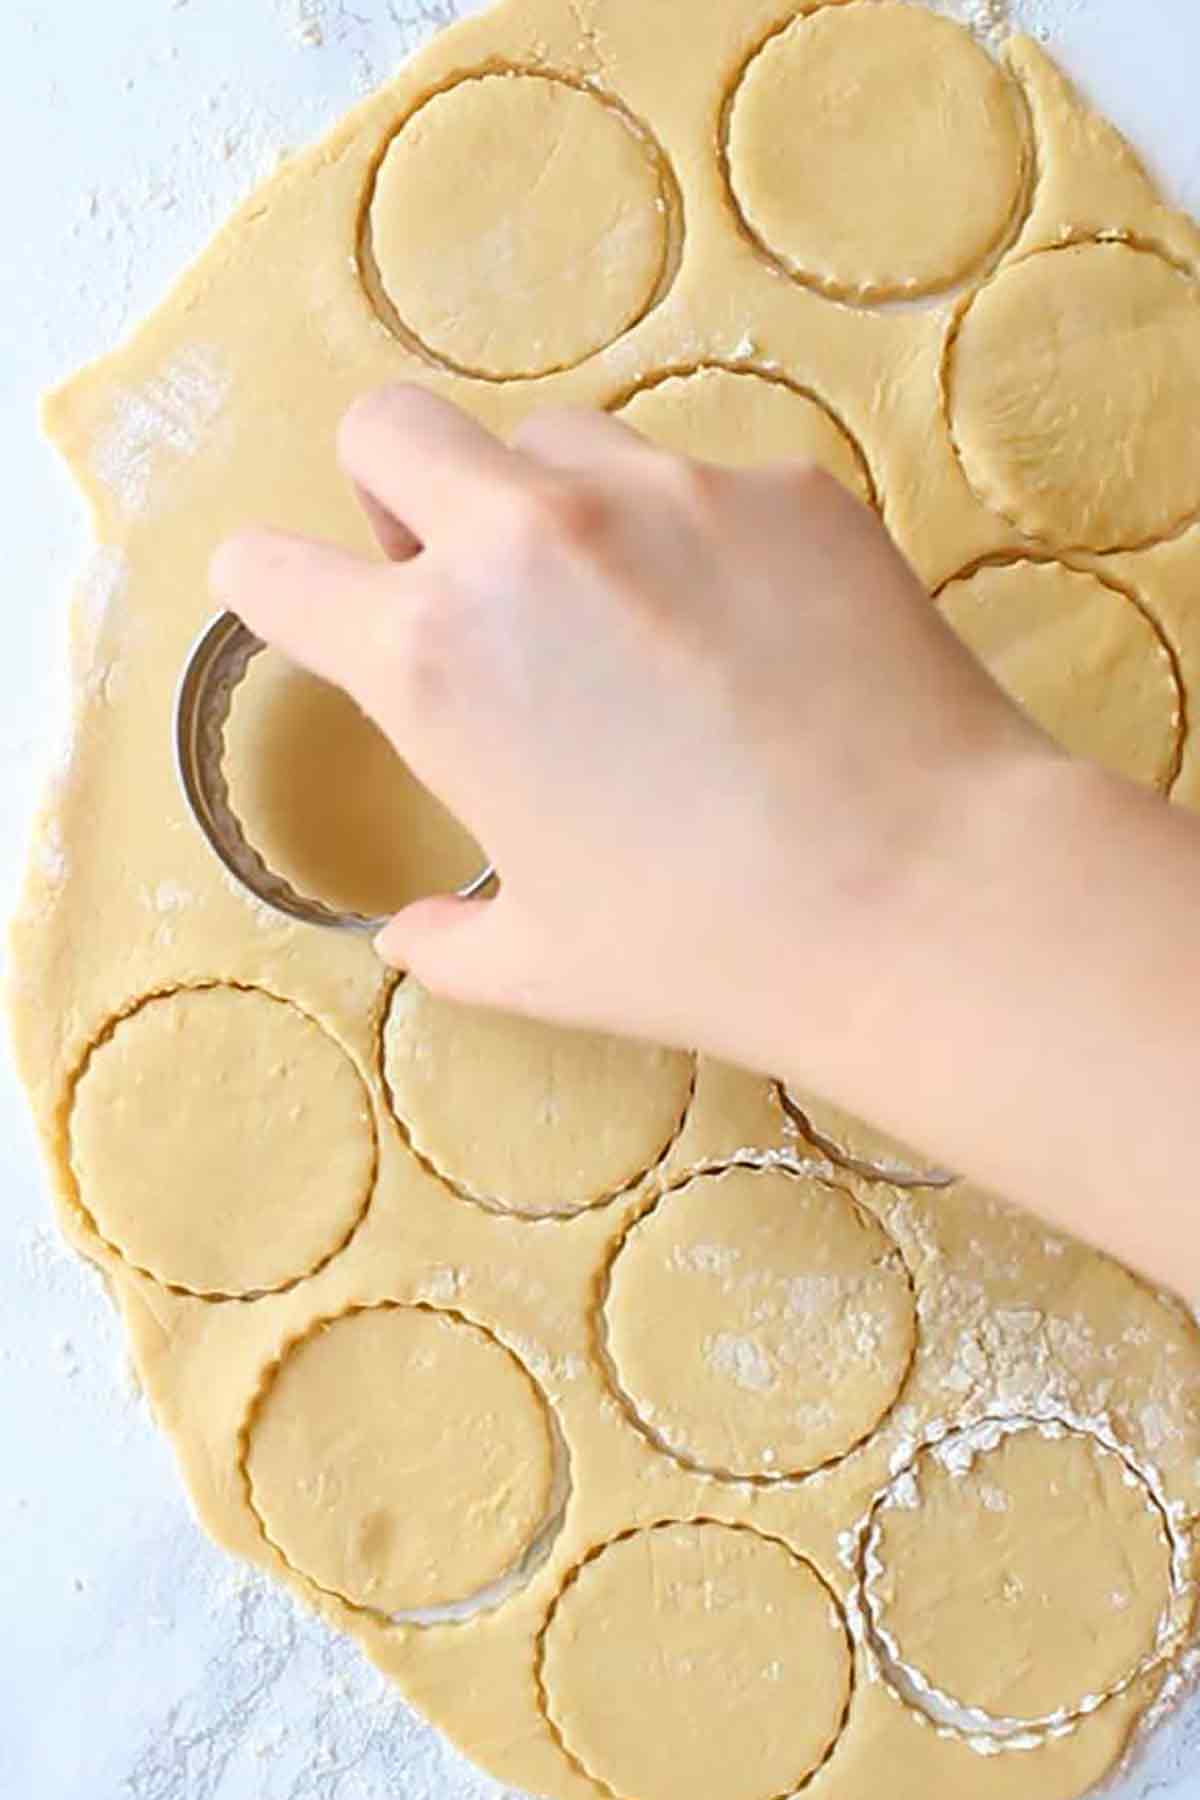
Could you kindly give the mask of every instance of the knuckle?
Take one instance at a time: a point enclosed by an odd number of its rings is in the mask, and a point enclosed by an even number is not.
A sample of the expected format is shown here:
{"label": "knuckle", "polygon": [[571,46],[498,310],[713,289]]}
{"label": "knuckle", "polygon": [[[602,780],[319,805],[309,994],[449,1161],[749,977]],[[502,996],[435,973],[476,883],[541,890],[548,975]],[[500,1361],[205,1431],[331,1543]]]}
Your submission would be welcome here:
{"label": "knuckle", "polygon": [[832,499],[845,496],[845,489],[821,462],[811,457],[801,457],[778,465],[777,476],[782,486],[795,497],[818,504],[827,504]]}
{"label": "knuckle", "polygon": [[403,632],[396,659],[402,671],[407,711],[419,718],[447,709],[460,659],[458,652],[460,633],[457,609],[447,595],[430,588],[408,597],[404,608]]}
{"label": "knuckle", "polygon": [[659,479],[670,497],[689,512],[704,512],[712,509],[723,497],[729,481],[728,472],[714,464],[677,456],[666,456],[660,466]]}
{"label": "knuckle", "polygon": [[611,522],[611,509],[608,499],[586,483],[579,481],[563,481],[524,487],[509,497],[507,526],[518,550],[526,560],[540,557],[546,550],[589,551],[602,543],[607,536]]}
{"label": "knuckle", "polygon": [[582,415],[580,409],[565,407],[543,407],[524,418],[513,431],[510,441],[516,448],[535,451],[543,447],[551,448],[578,432]]}

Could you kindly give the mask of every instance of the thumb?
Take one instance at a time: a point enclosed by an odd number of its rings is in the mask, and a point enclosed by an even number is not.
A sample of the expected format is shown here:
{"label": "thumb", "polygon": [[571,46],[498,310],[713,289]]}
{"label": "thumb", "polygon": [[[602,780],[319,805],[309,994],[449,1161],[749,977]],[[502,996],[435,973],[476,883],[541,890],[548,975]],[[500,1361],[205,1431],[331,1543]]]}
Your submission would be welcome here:
{"label": "thumb", "polygon": [[508,927],[508,911],[501,898],[464,900],[447,895],[415,902],[396,916],[375,938],[375,948],[385,962],[414,976],[428,991],[462,1003],[516,1009],[521,986],[515,945]]}

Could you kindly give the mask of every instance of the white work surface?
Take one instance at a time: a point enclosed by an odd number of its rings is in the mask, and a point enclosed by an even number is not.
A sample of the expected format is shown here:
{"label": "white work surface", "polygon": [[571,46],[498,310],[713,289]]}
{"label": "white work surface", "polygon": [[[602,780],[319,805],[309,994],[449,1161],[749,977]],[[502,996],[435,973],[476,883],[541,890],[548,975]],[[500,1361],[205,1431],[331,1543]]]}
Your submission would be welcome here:
{"label": "white work surface", "polygon": [[[483,1800],[502,1796],[414,1718],[361,1659],[271,1586],[219,1555],[193,1525],[170,1455],[127,1374],[120,1329],[95,1279],[60,1247],[16,1078],[0,1065],[0,1134],[4,1222],[0,1282],[0,1795],[6,1800]],[[0,261],[0,448],[4,573],[0,611],[0,899],[11,909],[42,769],[59,731],[65,600],[87,536],[70,484],[36,434],[36,393],[130,329],[282,147],[307,142],[457,9],[454,0],[4,0],[0,13],[0,125],[7,249]],[[1012,11],[1047,41],[1088,92],[1139,144],[1176,198],[1200,212],[1200,8],[1195,0],[1014,0]],[[1122,1800],[1200,1800],[1200,1710],[1192,1707],[1121,1790]]]}

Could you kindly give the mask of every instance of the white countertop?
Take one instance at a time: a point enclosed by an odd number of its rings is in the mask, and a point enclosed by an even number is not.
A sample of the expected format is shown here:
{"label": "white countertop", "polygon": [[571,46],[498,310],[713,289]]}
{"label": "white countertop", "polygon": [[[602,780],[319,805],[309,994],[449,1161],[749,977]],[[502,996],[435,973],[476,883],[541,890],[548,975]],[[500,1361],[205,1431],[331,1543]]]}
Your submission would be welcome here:
{"label": "white countertop", "polygon": [[[8,1067],[0,1063],[0,1173],[5,1221],[0,1298],[0,1796],[23,1800],[502,1800],[500,1788],[473,1773],[405,1710],[359,1657],[270,1586],[218,1554],[193,1526],[169,1454],[127,1376],[120,1330],[94,1278],[59,1246],[22,1099]],[[61,715],[64,603],[87,539],[69,482],[36,436],[35,394],[131,327],[283,146],[310,140],[353,99],[379,82],[426,32],[471,3],[452,0],[7,0],[0,12],[0,134],[8,247],[0,261],[0,431],[5,569],[0,601],[0,898],[8,912],[16,895],[30,814]],[[1174,197],[1200,212],[1200,11],[1195,0],[1014,0],[1014,7],[1158,168]],[[1121,1800],[1200,1800],[1200,1710],[1192,1708]]]}

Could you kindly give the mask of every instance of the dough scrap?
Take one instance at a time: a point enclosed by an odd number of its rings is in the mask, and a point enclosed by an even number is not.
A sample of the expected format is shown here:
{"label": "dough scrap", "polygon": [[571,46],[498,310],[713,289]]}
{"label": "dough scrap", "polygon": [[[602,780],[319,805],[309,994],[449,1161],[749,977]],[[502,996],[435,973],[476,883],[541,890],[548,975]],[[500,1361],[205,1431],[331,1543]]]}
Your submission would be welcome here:
{"label": "dough scrap", "polygon": [[225,732],[224,768],[232,806],[249,842],[270,868],[301,894],[337,910],[375,918],[388,916],[420,897],[463,889],[486,865],[486,857],[467,832],[414,777],[381,732],[343,691],[298,668],[269,648],[255,657],[235,693]]}
{"label": "dough scrap", "polygon": [[966,476],[982,500],[1029,536],[1055,548],[1106,551],[1135,547],[1169,536],[1200,513],[1200,287],[1194,272],[1185,273],[1157,253],[1126,242],[1090,242],[1045,250],[1004,268],[966,303],[948,343],[945,377],[948,418]]}
{"label": "dough scrap", "polygon": [[489,1207],[530,1217],[566,1216],[610,1200],[658,1164],[682,1127],[694,1081],[693,1059],[679,1053],[471,1009],[431,996],[408,980],[396,989],[384,1031],[385,1074],[394,1111],[414,1149],[461,1192]]}
{"label": "dough scrap", "polygon": [[766,251],[795,276],[841,298],[863,301],[929,294],[956,284],[997,250],[1013,227],[1027,184],[1027,148],[1019,92],[1007,74],[956,24],[896,0],[862,0],[805,12],[768,40],[751,62],[733,99],[727,130],[731,186],[745,222]]}
{"label": "dough scrap", "polygon": [[1156,1650],[1160,1623],[1169,1613],[1172,1591],[1171,1549],[1160,1510],[1122,1458],[1084,1434],[1049,1436],[1033,1427],[1006,1435],[994,1449],[958,1460],[945,1449],[920,1456],[912,1482],[899,1487],[877,1515],[875,1553],[883,1569],[871,1585],[875,1613],[899,1659],[952,1701],[1000,1720],[1039,1722],[1085,1709],[1129,1679]]}
{"label": "dough scrap", "polygon": [[262,993],[217,986],[153,997],[114,1024],[92,1051],[75,1088],[69,1121],[70,1158],[80,1202],[102,1236],[129,1264],[190,1293],[222,1299],[278,1290],[311,1274],[344,1246],[367,1210],[375,1175],[375,1131],[366,1087],[347,1055],[319,1025],[290,1005]]}
{"label": "dough scrap", "polygon": [[949,584],[938,597],[944,616],[998,681],[1034,720],[1075,756],[1094,760],[1131,779],[1167,791],[1180,767],[1184,726],[1183,701],[1172,655],[1159,631],[1131,597],[1097,576],[1056,563],[1025,562],[984,568]]}
{"label": "dough scrap", "polygon": [[846,430],[818,400],[765,371],[709,365],[685,373],[673,374],[642,387],[620,406],[617,414],[664,448],[719,464],[753,466],[780,460],[810,460],[821,465],[857,497],[870,504],[874,501],[873,485],[860,450]]}
{"label": "dough scrap", "polygon": [[555,1477],[555,1447],[546,1406],[526,1369],[490,1335],[454,1314],[386,1305],[321,1322],[286,1353],[257,1397],[246,1430],[245,1467],[252,1504],[268,1538],[291,1566],[322,1589],[387,1615],[464,1603],[515,1568],[550,1516]]}
{"label": "dough scrap", "polygon": [[508,71],[472,75],[428,100],[402,127],[383,157],[370,208],[372,250],[386,297],[423,345],[455,368],[497,379],[525,378],[576,365],[624,332],[651,306],[668,254],[668,213],[663,171],[654,150],[622,113],[592,92],[545,74]]}
{"label": "dough scrap", "polygon": [[808,1473],[849,1453],[875,1430],[902,1390],[916,1343],[916,1318],[912,1285],[899,1252],[878,1222],[843,1189],[776,1170],[739,1169],[697,1179],[668,1194],[634,1226],[612,1263],[604,1309],[606,1347],[620,1391],[650,1435],[686,1462],[717,1474],[769,1479]]}
{"label": "dough scrap", "polygon": [[579,1570],[555,1605],[543,1642],[540,1674],[549,1716],[569,1752],[588,1774],[621,1800],[693,1800],[701,1792],[730,1800],[769,1800],[792,1792],[828,1758],[842,1728],[851,1690],[852,1664],[848,1633],[836,1600],[821,1577],[786,1546],[753,1531],[703,1521],[663,1525],[610,1544]]}

